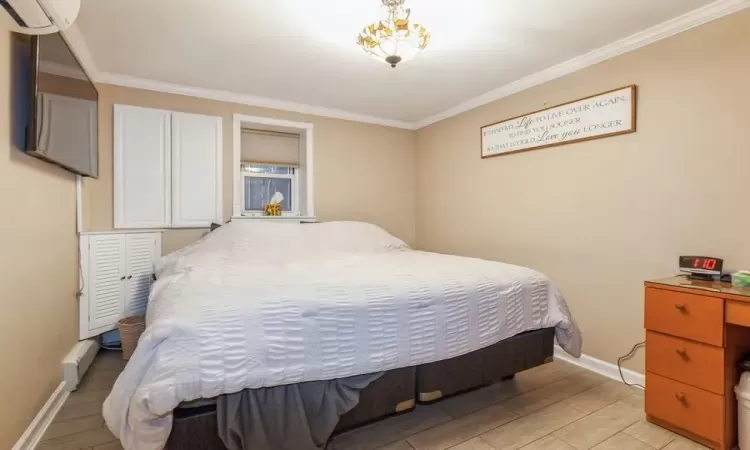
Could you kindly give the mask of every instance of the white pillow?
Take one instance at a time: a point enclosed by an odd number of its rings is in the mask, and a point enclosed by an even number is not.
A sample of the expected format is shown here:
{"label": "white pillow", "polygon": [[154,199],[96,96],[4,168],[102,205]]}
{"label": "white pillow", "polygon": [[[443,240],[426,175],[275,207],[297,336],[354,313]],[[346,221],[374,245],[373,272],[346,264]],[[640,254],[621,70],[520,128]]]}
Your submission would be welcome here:
{"label": "white pillow", "polygon": [[332,222],[316,223],[272,222],[268,220],[237,219],[213,231],[200,240],[186,247],[161,258],[156,267],[157,278],[164,270],[181,269],[196,265],[221,264],[231,256],[249,264],[281,263],[314,258],[330,258],[343,255],[377,253],[410,248],[404,242],[375,225],[362,222]]}
{"label": "white pillow", "polygon": [[274,252],[283,251],[289,253],[328,253],[332,252],[363,253],[409,248],[404,242],[388,233],[381,228],[369,223],[344,221],[316,223],[295,223],[291,222],[277,223],[247,219],[238,219],[215,231],[218,235],[226,227],[227,239],[232,241],[233,245],[247,245],[259,252]]}

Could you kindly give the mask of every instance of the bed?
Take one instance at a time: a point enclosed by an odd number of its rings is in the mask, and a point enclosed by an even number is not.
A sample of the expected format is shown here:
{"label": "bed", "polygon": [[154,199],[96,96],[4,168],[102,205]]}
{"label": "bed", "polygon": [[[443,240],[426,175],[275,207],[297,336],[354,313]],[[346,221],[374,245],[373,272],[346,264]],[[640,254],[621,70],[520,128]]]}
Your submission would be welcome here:
{"label": "bed", "polygon": [[[581,336],[560,293],[546,276],[530,269],[496,262],[416,251],[374,225],[352,222],[304,224],[234,221],[197,242],[162,259],[157,266],[157,277],[149,301],[146,329],[136,351],[105,401],[103,413],[108,426],[127,448],[218,448],[210,400],[218,396],[264,388],[383,372],[382,376],[360,392],[360,403],[340,418],[338,430],[355,427],[388,414],[408,412],[417,401],[428,402],[496,381],[551,360],[553,337],[569,354],[580,355]],[[195,407],[190,403],[201,400],[209,402]]]}

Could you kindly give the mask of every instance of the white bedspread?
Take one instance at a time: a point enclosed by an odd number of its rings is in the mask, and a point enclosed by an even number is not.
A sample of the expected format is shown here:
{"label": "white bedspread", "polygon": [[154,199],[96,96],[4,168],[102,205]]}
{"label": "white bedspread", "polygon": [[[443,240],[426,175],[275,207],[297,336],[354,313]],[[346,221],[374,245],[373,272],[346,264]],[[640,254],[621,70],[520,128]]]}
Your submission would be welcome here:
{"label": "white bedspread", "polygon": [[373,225],[349,222],[314,224],[257,223],[253,221],[235,221],[218,229],[199,242],[161,259],[148,307],[147,326],[136,351],[115,384],[102,409],[106,423],[127,449],[162,449],[171,430],[171,411],[181,402],[254,388],[358,375],[446,359],[485,347],[524,331],[555,326],[557,340],[571,355],[580,355],[581,336],[560,293],[546,277],[531,269],[502,263],[416,251]]}

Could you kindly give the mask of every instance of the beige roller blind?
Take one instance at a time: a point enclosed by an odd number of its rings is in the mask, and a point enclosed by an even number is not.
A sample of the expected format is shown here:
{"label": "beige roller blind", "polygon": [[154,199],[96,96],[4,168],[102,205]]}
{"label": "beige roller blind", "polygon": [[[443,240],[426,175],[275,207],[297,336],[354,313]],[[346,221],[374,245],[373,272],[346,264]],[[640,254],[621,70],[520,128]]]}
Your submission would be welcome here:
{"label": "beige roller blind", "polygon": [[299,135],[275,132],[243,129],[241,135],[241,156],[243,162],[295,165],[299,165]]}

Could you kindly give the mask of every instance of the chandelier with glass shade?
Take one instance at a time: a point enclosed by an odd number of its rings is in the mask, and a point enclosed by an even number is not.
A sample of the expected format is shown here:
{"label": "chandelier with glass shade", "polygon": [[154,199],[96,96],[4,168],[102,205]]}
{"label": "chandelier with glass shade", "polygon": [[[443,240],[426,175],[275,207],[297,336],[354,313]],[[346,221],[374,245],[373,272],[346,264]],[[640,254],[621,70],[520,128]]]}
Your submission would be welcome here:
{"label": "chandelier with glass shade", "polygon": [[357,43],[369,54],[377,59],[385,62],[395,68],[399,63],[411,60],[427,47],[430,39],[430,34],[425,27],[412,21],[410,8],[404,8],[405,0],[382,0],[383,16],[381,20],[363,28],[357,39]]}

